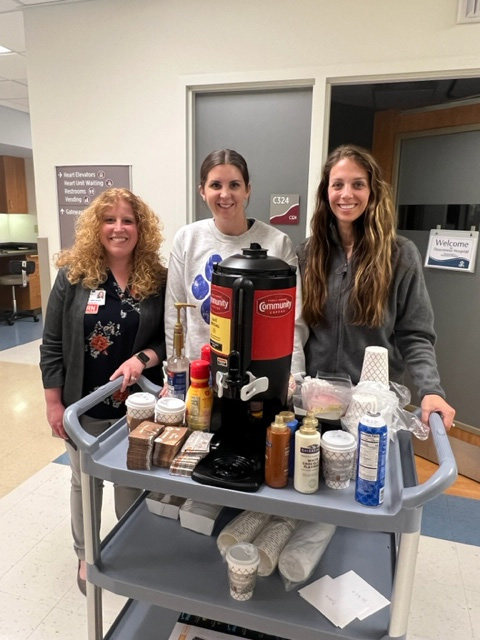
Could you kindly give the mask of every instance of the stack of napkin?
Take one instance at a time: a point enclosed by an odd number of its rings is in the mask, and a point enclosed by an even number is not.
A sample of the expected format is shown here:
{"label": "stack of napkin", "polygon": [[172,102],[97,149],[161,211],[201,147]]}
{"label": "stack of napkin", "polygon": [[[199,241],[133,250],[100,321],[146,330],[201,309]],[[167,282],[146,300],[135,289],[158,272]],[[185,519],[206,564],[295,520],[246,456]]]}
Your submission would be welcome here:
{"label": "stack of napkin", "polygon": [[130,432],[128,436],[127,465],[127,469],[147,470],[151,470],[153,445],[155,439],[163,430],[164,426],[152,421],[143,421],[140,425]]}

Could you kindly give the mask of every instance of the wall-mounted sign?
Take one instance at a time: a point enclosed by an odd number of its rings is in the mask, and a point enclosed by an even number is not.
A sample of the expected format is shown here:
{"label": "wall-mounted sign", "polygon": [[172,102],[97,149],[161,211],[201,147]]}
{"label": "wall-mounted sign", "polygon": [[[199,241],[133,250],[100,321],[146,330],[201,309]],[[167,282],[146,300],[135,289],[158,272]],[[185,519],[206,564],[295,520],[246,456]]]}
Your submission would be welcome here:
{"label": "wall-mounted sign", "polygon": [[276,225],[294,225],[299,224],[300,215],[299,198],[300,198],[299,194],[274,194],[270,196],[270,223]]}
{"label": "wall-mounted sign", "polygon": [[435,229],[431,229],[425,262],[426,267],[461,271],[474,272],[478,240],[478,232],[474,230],[468,231],[462,231]]}
{"label": "wall-mounted sign", "polygon": [[102,192],[109,188],[116,187],[131,189],[131,167],[127,165],[84,165],[80,166],[56,166],[56,173],[61,249],[67,248],[72,246],[74,239],[74,228],[76,219],[85,208]]}

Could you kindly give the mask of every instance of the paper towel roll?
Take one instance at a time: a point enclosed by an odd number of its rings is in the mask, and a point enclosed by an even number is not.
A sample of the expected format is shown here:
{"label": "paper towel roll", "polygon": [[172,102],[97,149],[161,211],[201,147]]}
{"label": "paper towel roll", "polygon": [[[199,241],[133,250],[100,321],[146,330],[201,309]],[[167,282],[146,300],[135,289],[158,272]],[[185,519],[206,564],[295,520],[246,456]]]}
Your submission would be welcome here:
{"label": "paper towel roll", "polygon": [[388,352],[387,348],[376,346],[370,346],[365,349],[361,375],[360,378],[360,382],[368,381],[377,382],[388,388],[389,386],[389,375]]}
{"label": "paper towel roll", "polygon": [[295,531],[281,553],[278,564],[279,571],[283,578],[294,585],[306,581],[311,575],[315,569],[336,530],[336,526],[329,524],[302,521],[298,525]]}

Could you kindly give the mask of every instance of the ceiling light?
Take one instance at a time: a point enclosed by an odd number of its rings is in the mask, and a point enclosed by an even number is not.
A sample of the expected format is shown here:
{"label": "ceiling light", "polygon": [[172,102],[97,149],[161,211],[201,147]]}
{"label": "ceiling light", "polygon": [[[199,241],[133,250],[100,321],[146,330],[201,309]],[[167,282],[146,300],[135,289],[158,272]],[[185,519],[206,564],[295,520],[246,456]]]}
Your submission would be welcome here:
{"label": "ceiling light", "polygon": [[0,45],[0,54],[12,53],[13,52],[9,49]]}

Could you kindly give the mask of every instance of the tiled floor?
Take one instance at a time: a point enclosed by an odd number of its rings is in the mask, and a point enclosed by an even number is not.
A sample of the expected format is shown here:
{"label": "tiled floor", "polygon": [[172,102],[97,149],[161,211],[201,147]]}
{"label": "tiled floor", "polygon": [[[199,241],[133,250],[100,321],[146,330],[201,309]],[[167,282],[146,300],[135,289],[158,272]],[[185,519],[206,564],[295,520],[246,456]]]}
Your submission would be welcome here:
{"label": "tiled floor", "polygon": [[[86,614],[86,601],[76,586],[76,560],[72,548],[69,524],[69,466],[52,462],[64,451],[63,443],[52,437],[44,416],[43,395],[37,362],[39,340],[24,345],[0,351],[2,378],[0,404],[3,418],[0,429],[0,640],[51,640],[56,637],[65,640],[83,640],[87,639]],[[416,566],[416,576],[409,622],[408,640],[480,640],[480,547],[422,535]],[[104,625],[109,627],[124,600],[118,596],[104,593]],[[106,531],[114,522],[111,487],[106,486],[103,525]]]}

